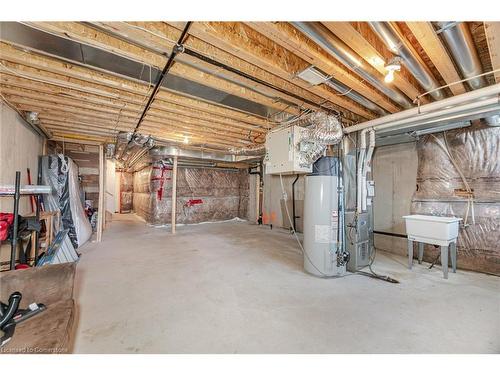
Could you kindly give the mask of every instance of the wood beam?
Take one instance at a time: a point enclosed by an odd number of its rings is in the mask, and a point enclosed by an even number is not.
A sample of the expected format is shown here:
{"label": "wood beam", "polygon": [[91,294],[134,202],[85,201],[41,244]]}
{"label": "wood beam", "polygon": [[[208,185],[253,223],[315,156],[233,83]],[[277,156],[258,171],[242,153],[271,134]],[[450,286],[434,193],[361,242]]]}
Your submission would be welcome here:
{"label": "wood beam", "polygon": [[[500,69],[500,22],[485,22],[484,25],[488,47],[490,57],[493,70]],[[500,83],[500,71],[494,73],[496,83]]]}
{"label": "wood beam", "polygon": [[[460,81],[461,79],[455,68],[453,62],[449,56],[447,51],[430,22],[406,22],[406,24],[434,65],[447,84],[454,82]],[[466,92],[466,89],[463,83],[448,86],[454,95],[458,95]]]}

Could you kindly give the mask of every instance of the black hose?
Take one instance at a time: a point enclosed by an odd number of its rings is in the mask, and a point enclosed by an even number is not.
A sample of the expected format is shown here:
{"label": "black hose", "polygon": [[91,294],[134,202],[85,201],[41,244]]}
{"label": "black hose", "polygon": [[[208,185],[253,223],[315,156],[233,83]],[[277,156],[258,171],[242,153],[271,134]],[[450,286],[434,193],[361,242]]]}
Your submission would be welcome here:
{"label": "black hose", "polygon": [[17,311],[19,307],[20,302],[22,298],[22,296],[20,292],[15,292],[10,295],[9,299],[9,303],[7,308],[4,314],[0,319],[0,329],[2,329],[9,321]]}
{"label": "black hose", "polygon": [[299,178],[299,174],[297,174],[295,179],[292,184],[292,216],[293,226],[293,230],[296,231],[296,220],[297,216],[296,215],[295,196],[295,185]]}
{"label": "black hose", "polygon": [[400,234],[396,233],[380,231],[375,231],[374,229],[373,233],[376,234],[384,235],[389,236],[404,238],[407,238],[407,235]]}

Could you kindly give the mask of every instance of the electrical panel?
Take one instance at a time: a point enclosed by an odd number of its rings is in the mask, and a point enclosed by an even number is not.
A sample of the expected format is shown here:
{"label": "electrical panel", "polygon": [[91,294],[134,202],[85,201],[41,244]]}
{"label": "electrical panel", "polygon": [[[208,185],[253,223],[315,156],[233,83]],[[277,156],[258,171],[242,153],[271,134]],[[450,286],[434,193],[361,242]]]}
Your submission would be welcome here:
{"label": "electrical panel", "polygon": [[266,166],[265,171],[266,174],[297,174],[312,173],[312,165],[304,167],[300,165],[300,144],[303,134],[306,129],[302,127],[294,125],[283,129],[269,132],[266,137],[266,153],[265,162]]}
{"label": "electrical panel", "polygon": [[352,211],[345,212],[346,234],[346,240],[347,250],[350,254],[350,259],[346,268],[351,272],[355,272],[369,265],[373,244],[373,229],[371,221],[371,213],[369,212],[358,214],[356,219],[356,212]]}

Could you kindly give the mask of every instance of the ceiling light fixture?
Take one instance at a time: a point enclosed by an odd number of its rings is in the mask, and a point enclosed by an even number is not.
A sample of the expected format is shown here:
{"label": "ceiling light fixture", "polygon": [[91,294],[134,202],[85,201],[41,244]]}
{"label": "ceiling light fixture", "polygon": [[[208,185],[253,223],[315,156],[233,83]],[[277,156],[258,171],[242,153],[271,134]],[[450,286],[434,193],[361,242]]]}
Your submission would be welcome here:
{"label": "ceiling light fixture", "polygon": [[184,144],[188,144],[189,143],[189,139],[188,136],[184,136],[183,144],[184,142]]}
{"label": "ceiling light fixture", "polygon": [[385,69],[387,70],[384,80],[387,83],[391,83],[394,79],[394,73],[401,70],[401,59],[399,56],[395,56],[385,65]]}

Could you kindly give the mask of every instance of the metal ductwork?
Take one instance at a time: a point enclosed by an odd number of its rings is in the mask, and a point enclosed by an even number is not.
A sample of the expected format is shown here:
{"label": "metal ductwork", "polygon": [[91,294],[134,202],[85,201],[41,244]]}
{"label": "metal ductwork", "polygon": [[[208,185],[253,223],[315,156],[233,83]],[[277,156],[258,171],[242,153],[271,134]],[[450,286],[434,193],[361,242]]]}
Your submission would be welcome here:
{"label": "metal ductwork", "polygon": [[361,105],[374,112],[379,115],[384,116],[390,114],[386,110],[366,98],[354,90],[351,89],[340,82],[332,78],[328,79],[330,80],[325,81],[325,84],[330,87]]}
{"label": "metal ductwork", "polygon": [[[451,22],[436,22],[441,29],[441,34],[446,42],[448,48],[452,55],[455,62],[464,78],[469,78],[474,77],[466,82],[469,87],[473,90],[479,89],[487,86],[487,82],[484,76],[480,77],[475,76],[483,73],[480,59],[475,47],[473,39],[469,29],[465,23]],[[500,126],[500,114],[483,119],[489,126]]]}
{"label": "metal ductwork", "polygon": [[349,69],[353,71],[390,98],[395,102],[405,108],[411,108],[412,104],[405,95],[398,90],[392,88],[386,85],[384,81],[375,75],[368,72],[362,65],[362,58],[357,55],[352,49],[320,23],[316,22],[291,22],[292,25],[321,47],[328,53]]}
{"label": "metal ductwork", "polygon": [[[386,22],[369,22],[369,24],[372,29],[379,37],[390,51],[397,55],[402,59],[405,66],[412,74],[420,84],[426,91],[431,91],[437,89],[440,85],[434,78],[417,53],[412,47],[406,45],[393,25]],[[437,90],[430,93],[431,96],[436,100],[441,100],[445,98],[444,92],[441,90]]]}

